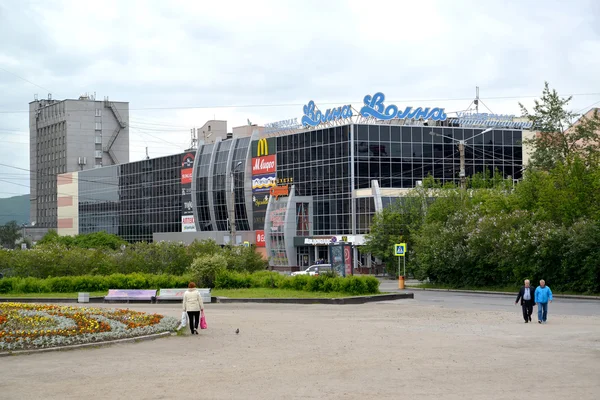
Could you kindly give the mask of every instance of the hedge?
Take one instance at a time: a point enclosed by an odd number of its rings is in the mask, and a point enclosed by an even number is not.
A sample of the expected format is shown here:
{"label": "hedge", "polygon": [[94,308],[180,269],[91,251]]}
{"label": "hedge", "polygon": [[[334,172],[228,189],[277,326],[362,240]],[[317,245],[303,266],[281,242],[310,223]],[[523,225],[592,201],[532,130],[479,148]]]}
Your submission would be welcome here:
{"label": "hedge", "polygon": [[[126,275],[122,274],[114,274],[106,276],[93,275],[54,277],[44,279],[29,277],[24,278],[14,277],[0,279],[0,293],[65,293],[106,291],[110,289],[142,289],[185,288],[191,280],[191,276],[159,275],[135,273]],[[230,271],[222,271],[217,276],[215,282],[215,289],[273,288],[318,292],[335,292],[356,295],[379,294],[379,281],[373,277],[336,277],[329,275],[321,275],[314,277],[303,275],[291,277],[282,275],[276,272],[264,271],[250,274]]]}
{"label": "hedge", "polygon": [[43,245],[36,245],[33,249],[11,251],[0,249],[0,272],[6,277],[30,277],[43,278],[65,276],[128,274],[138,273],[159,275],[164,274],[180,276],[186,274],[193,261],[198,257],[219,254],[227,259],[227,269],[250,272],[264,270],[267,266],[267,261],[252,247],[222,247],[212,240],[205,240],[187,245],[171,242],[146,243],[142,242],[129,245],[122,249],[99,248],[93,249],[66,246],[60,243],[51,242]]}
{"label": "hedge", "polygon": [[349,277],[337,277],[327,274],[323,274],[316,277],[305,275],[300,275],[291,277],[282,275],[276,272],[270,272],[266,271],[249,274],[229,271],[222,271],[216,276],[215,285],[216,289],[270,288],[288,289],[305,291],[320,292],[332,292],[345,293],[355,295],[360,295],[375,294],[379,293],[379,282],[376,278],[365,276],[357,277],[353,276]]}
{"label": "hedge", "polygon": [[163,274],[159,275],[134,273],[126,275],[122,274],[114,274],[106,276],[89,275],[77,276],[55,277],[43,279],[30,277],[25,278],[15,277],[0,279],[0,293],[63,293],[107,291],[109,289],[149,289],[172,288],[186,288],[190,280],[190,276],[176,276]]}

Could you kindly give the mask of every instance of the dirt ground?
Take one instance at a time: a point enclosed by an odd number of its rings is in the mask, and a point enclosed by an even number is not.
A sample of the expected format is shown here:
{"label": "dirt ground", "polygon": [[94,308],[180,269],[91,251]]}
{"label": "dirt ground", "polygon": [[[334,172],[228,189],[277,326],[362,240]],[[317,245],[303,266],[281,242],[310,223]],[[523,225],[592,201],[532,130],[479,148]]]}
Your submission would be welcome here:
{"label": "dirt ground", "polygon": [[[600,318],[550,315],[548,325],[523,324],[518,307],[511,308],[514,312],[458,310],[418,304],[414,299],[356,306],[232,305],[209,305],[206,312],[209,328],[198,336],[189,335],[100,348],[0,358],[0,399],[270,399],[529,399],[598,399],[600,395]],[[180,317],[177,305],[140,305],[132,308]]]}

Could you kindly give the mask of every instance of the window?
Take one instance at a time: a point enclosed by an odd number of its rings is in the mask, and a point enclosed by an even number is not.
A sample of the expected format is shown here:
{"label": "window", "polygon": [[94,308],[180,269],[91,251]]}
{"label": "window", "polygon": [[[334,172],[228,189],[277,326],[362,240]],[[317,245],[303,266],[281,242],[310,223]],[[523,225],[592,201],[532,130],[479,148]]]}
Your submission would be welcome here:
{"label": "window", "polygon": [[95,125],[95,130],[102,130],[102,123],[100,122],[96,122]]}
{"label": "window", "polygon": [[95,153],[95,158],[102,158],[102,151],[100,150],[96,150]]}
{"label": "window", "polygon": [[95,112],[95,116],[97,117],[101,117],[102,115],[102,109],[96,109]]}
{"label": "window", "polygon": [[100,136],[96,136],[95,139],[95,144],[102,144],[102,137]]}

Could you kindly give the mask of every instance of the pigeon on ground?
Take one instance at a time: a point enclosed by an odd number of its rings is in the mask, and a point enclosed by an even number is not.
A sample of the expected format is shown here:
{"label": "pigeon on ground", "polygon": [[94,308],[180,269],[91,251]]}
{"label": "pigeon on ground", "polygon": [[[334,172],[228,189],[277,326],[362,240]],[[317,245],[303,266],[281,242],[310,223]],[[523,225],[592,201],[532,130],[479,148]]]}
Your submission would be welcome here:
{"label": "pigeon on ground", "polygon": [[236,329],[235,333],[238,334],[239,334],[239,329],[240,328]]}

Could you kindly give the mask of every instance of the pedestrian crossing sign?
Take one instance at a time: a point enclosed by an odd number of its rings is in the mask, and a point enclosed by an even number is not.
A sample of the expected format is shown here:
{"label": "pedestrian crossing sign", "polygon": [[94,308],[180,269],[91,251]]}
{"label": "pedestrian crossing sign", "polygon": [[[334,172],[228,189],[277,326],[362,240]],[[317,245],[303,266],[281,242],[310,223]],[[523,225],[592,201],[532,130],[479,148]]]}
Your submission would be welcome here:
{"label": "pedestrian crossing sign", "polygon": [[401,243],[399,244],[395,244],[394,247],[394,255],[404,257],[406,252],[406,243]]}

